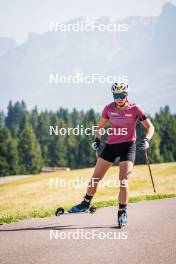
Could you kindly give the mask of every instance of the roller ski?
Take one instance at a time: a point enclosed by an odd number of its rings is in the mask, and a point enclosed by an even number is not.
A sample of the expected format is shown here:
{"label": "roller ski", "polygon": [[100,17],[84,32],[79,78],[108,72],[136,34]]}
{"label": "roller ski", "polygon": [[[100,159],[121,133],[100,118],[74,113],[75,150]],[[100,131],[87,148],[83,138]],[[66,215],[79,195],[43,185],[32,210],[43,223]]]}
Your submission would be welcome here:
{"label": "roller ski", "polygon": [[94,206],[90,206],[90,203],[83,201],[81,203],[77,205],[72,207],[72,208],[67,211],[62,207],[60,207],[56,210],[55,215],[58,216],[65,214],[73,214],[84,213],[88,213],[92,214],[95,213],[97,208]]}
{"label": "roller ski", "polygon": [[127,226],[128,221],[127,218],[127,209],[122,209],[124,210],[119,210],[117,215],[117,219],[118,227],[121,228]]}

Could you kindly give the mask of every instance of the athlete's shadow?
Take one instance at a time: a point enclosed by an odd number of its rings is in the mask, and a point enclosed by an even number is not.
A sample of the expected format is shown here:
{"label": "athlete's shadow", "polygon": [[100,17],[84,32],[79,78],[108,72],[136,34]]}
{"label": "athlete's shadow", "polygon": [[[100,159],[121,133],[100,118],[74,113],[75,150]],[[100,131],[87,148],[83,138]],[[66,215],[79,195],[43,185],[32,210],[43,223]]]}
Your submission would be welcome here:
{"label": "athlete's shadow", "polygon": [[0,230],[0,232],[12,232],[23,231],[27,231],[44,230],[67,230],[84,229],[82,230],[89,229],[119,229],[121,228],[115,225],[113,226],[106,225],[100,226],[82,226],[68,225],[60,226],[56,225],[58,226],[49,225],[49,226],[30,227],[26,228],[7,229]]}

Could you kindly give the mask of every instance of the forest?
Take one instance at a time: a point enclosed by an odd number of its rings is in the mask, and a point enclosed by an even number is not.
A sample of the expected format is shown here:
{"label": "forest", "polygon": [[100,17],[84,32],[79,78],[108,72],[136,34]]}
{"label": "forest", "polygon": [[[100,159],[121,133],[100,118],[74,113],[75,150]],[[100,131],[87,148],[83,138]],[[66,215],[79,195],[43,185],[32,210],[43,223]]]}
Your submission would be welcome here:
{"label": "forest", "polygon": [[[92,109],[85,111],[79,111],[74,108],[72,111],[61,107],[56,111],[39,111],[36,107],[29,111],[24,101],[12,103],[11,100],[8,105],[8,110],[6,114],[0,110],[0,176],[23,174],[35,174],[40,172],[43,167],[68,167],[72,169],[80,168],[93,167],[96,161],[95,153],[91,147],[94,137],[93,135],[88,136],[83,134],[77,135],[70,134],[55,136],[54,134],[50,135],[50,126],[58,126],[64,128],[77,127],[78,125],[84,127],[91,127],[96,125],[100,115]],[[150,118],[155,127],[155,134],[151,141],[149,153],[150,161],[152,163],[172,162],[176,160],[176,114],[171,113],[168,105],[166,105],[159,110],[155,115]],[[141,139],[145,136],[145,130],[139,122],[137,124],[137,146]],[[144,154],[137,148],[135,164],[141,164],[145,163]],[[102,149],[105,139],[103,135],[100,149]]]}

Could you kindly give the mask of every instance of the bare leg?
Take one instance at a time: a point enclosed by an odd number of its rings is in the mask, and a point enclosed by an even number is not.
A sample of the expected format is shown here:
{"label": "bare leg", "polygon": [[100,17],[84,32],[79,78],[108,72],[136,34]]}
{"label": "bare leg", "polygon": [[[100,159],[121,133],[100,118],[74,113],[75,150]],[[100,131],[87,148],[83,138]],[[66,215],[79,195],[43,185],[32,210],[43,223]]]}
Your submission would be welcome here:
{"label": "bare leg", "polygon": [[89,196],[93,196],[96,192],[99,181],[103,178],[108,169],[112,166],[112,163],[105,160],[101,158],[100,157],[97,161],[93,175],[88,185],[87,192],[87,193]]}
{"label": "bare leg", "polygon": [[[133,167],[133,163],[130,161],[121,161],[119,164],[119,179],[121,183],[120,186],[119,199],[119,203],[122,204],[127,204],[128,202],[129,191],[128,184],[128,177],[129,175],[132,171]],[[124,183],[126,182],[126,184],[123,185],[123,180],[124,182]],[[124,181],[125,179],[126,181]]]}

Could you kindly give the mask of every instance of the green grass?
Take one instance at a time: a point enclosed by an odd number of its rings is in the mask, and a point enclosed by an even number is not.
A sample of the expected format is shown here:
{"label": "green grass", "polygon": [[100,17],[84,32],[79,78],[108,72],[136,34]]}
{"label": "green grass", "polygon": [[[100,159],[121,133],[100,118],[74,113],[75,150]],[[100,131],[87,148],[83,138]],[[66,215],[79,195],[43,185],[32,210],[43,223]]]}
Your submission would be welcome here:
{"label": "green grass", "polygon": [[[67,209],[81,200],[86,191],[86,186],[80,190],[72,187],[56,188],[51,188],[49,185],[50,178],[57,179],[66,179],[75,180],[80,177],[87,181],[91,176],[93,172],[93,168],[88,169],[83,169],[61,172],[57,172],[45,174],[34,175],[28,178],[21,179],[6,183],[0,185],[0,223],[11,223],[23,219],[27,219],[35,217],[45,217],[53,215],[57,207],[63,206]],[[153,194],[153,191],[149,174],[148,169],[146,165],[136,165],[129,181],[130,193],[130,198],[129,202],[136,202],[144,200],[149,200],[176,197],[176,162],[175,163],[153,164],[151,166],[156,187],[157,194]],[[99,187],[94,199],[94,204],[98,207],[117,205],[117,201],[118,187],[106,187]],[[104,179],[106,180],[111,179],[118,179],[118,168],[114,165],[108,172]]]}
{"label": "green grass", "polygon": [[[129,199],[129,203],[134,203],[146,200],[156,200],[168,198],[176,198],[176,194],[158,194],[154,195],[149,195],[139,196],[133,197]],[[117,206],[118,204],[117,200],[111,200],[107,201],[95,202],[94,205],[98,208],[106,207],[111,206]]]}
{"label": "green grass", "polygon": [[[15,222],[19,220],[34,218],[42,218],[52,216],[54,215],[57,208],[58,207],[55,207],[47,211],[45,208],[40,208],[40,209],[29,212],[29,214],[25,214],[19,213],[15,215],[4,215],[0,216],[0,224],[6,223],[10,223]],[[176,194],[158,194],[156,195],[148,195],[133,197],[129,199],[129,203],[134,203],[146,200],[156,200],[170,198],[176,198]],[[93,204],[98,208],[101,208],[111,206],[117,206],[118,204],[117,200],[109,200],[107,201],[94,202]],[[70,207],[68,206],[64,208],[67,210]]]}

